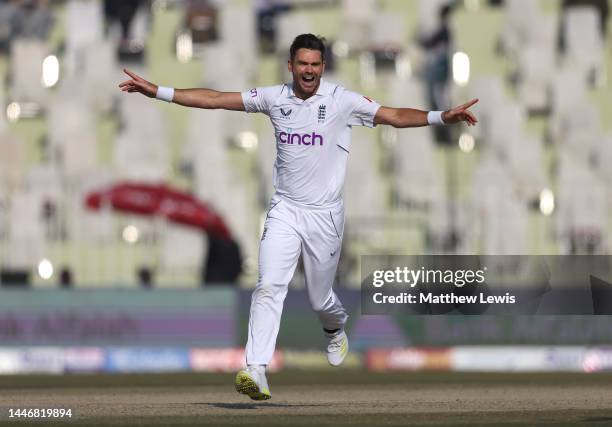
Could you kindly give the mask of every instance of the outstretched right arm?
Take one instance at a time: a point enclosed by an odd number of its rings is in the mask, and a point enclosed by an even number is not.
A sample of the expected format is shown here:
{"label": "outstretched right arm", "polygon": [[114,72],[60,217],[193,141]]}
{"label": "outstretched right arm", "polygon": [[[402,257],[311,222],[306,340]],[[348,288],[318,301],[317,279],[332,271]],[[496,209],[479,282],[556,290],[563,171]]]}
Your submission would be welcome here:
{"label": "outstretched right arm", "polygon": [[[244,111],[245,109],[241,94],[238,92],[223,92],[202,88],[196,88],[194,89],[175,89],[172,102],[183,106],[207,109],[224,109],[229,110]],[[132,78],[119,84],[121,90],[129,93],[136,92],[141,93],[150,98],[155,98],[158,90],[158,86],[144,79],[138,75],[124,68],[124,72]]]}

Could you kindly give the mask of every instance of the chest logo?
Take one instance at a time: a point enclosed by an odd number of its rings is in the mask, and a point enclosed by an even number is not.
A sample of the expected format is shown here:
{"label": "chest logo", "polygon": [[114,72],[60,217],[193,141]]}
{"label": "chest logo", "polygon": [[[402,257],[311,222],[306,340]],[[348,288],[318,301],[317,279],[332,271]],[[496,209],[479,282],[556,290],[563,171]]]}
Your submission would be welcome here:
{"label": "chest logo", "polygon": [[318,110],[318,121],[319,123],[323,123],[325,121],[326,113],[326,105],[319,105]]}
{"label": "chest logo", "polygon": [[286,111],[284,110],[286,109],[280,108],[280,110],[283,116],[285,117],[289,116],[292,112],[292,109],[290,109]]}

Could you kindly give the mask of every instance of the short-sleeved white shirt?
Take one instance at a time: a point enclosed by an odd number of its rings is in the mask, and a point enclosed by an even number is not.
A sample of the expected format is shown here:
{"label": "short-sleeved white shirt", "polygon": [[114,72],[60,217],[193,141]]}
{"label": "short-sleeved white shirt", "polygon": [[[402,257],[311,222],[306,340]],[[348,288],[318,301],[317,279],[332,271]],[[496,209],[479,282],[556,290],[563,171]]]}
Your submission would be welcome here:
{"label": "short-sleeved white shirt", "polygon": [[350,91],[339,85],[321,80],[317,93],[304,101],[293,94],[292,84],[253,88],[242,93],[245,110],[250,113],[261,112],[269,116],[275,131],[277,150],[273,176],[276,194],[302,205],[320,207],[335,204],[341,199],[350,144],[350,129],[355,125],[374,127],[374,117],[381,105],[364,96]]}

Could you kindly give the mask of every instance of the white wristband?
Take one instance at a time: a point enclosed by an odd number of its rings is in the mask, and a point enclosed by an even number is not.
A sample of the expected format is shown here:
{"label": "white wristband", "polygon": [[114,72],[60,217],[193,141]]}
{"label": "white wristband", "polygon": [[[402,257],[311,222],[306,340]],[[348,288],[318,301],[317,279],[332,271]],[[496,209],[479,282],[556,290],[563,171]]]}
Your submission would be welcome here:
{"label": "white wristband", "polygon": [[445,123],[442,118],[442,115],[443,111],[429,111],[427,115],[427,120],[429,125],[444,125]]}
{"label": "white wristband", "polygon": [[172,102],[174,95],[175,90],[174,88],[159,86],[156,94],[156,98],[168,102]]}

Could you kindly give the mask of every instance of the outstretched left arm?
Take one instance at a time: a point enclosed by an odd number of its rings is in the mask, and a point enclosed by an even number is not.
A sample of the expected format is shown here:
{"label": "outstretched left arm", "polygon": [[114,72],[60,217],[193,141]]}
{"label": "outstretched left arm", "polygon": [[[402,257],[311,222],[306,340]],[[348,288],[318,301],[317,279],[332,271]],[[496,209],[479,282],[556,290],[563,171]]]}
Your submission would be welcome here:
{"label": "outstretched left arm", "polygon": [[[429,124],[427,116],[429,115],[427,111],[408,108],[393,108],[384,106],[379,108],[374,119],[374,124],[386,124],[398,128],[416,127],[425,126]],[[478,121],[473,113],[468,109],[479,101],[474,99],[462,105],[443,112],[442,117],[444,124],[451,124],[461,122],[466,122],[468,126],[475,125]]]}

